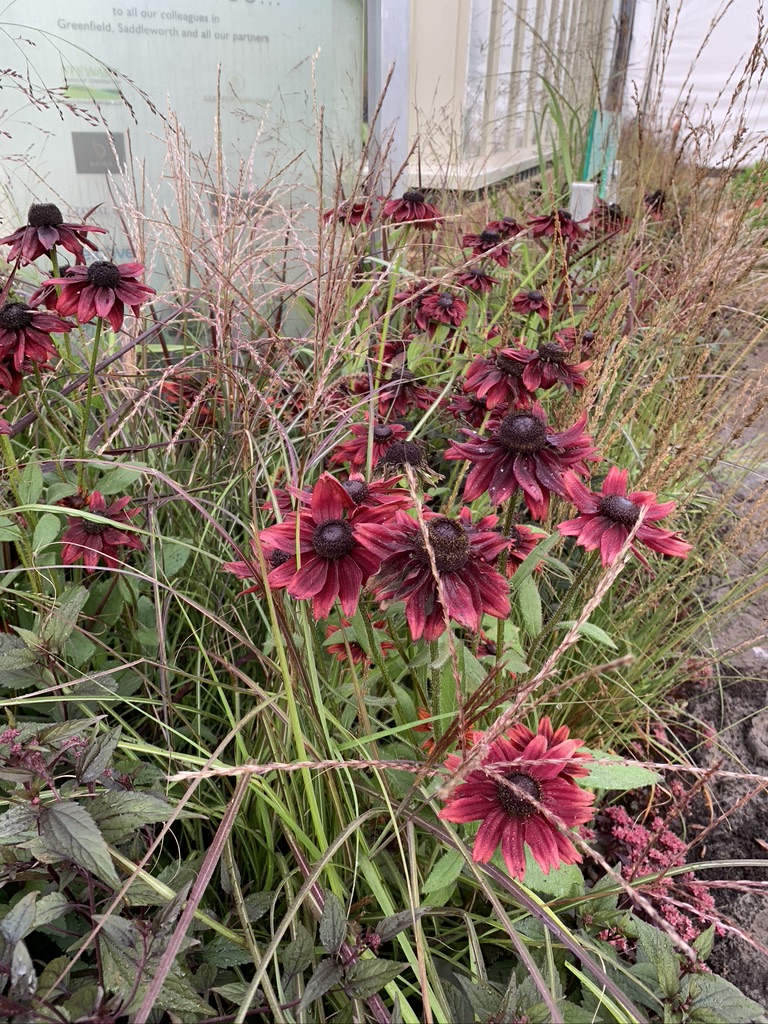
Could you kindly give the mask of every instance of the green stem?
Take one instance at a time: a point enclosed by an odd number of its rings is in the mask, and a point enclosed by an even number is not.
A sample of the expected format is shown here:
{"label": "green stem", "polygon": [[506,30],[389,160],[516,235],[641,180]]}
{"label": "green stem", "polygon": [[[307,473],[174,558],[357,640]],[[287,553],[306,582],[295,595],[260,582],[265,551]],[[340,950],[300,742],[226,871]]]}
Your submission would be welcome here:
{"label": "green stem", "polygon": [[439,740],[443,732],[441,716],[441,674],[440,669],[437,665],[439,650],[437,641],[430,641],[431,692],[431,706],[433,719],[432,726],[435,741]]}
{"label": "green stem", "polygon": [[393,681],[387,671],[380,647],[376,639],[372,622],[369,611],[361,605],[359,607],[360,613],[364,624],[369,645],[374,662],[380,673],[383,681],[388,690],[391,695],[396,697],[396,693]]}
{"label": "green stem", "polygon": [[[0,433],[0,447],[2,451],[11,489],[18,506],[24,505],[20,491],[21,476],[11,442],[8,436]],[[24,528],[20,528],[19,539],[16,543],[16,547],[30,584],[32,591],[37,595],[42,595],[43,591],[39,576],[34,567],[34,555]],[[37,518],[31,513],[26,513],[29,523],[33,528]]]}
{"label": "green stem", "polygon": [[[517,495],[509,497],[505,510],[502,528],[502,533],[505,538],[509,537],[515,512],[517,505]],[[500,618],[497,623],[496,656],[497,662],[501,660],[503,654],[504,634],[504,625],[506,620]],[[508,558],[508,552],[506,548],[501,552],[497,565],[498,572],[505,577],[506,566]]]}
{"label": "green stem", "polygon": [[84,410],[82,418],[79,449],[78,474],[78,485],[83,490],[85,468],[84,463],[87,436],[98,358],[99,343],[103,325],[103,321],[100,316],[96,321],[96,327],[92,345],[92,351]]}
{"label": "green stem", "polygon": [[576,598],[589,579],[597,565],[599,555],[599,551],[593,551],[589,555],[581,569],[564,596],[560,604],[545,628],[537,638],[531,650],[530,656],[533,657],[543,646],[560,623],[565,620]]}

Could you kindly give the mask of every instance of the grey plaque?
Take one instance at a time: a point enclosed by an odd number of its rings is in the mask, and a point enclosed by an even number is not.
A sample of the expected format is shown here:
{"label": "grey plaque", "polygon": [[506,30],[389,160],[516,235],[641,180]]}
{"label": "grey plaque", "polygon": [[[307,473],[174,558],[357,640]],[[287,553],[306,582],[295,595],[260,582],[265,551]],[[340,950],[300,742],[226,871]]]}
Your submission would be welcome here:
{"label": "grey plaque", "polygon": [[72,132],[72,138],[75,160],[75,169],[78,174],[104,174],[110,172],[117,173],[123,170],[125,163],[125,145],[123,132],[115,132],[111,136],[105,132]]}

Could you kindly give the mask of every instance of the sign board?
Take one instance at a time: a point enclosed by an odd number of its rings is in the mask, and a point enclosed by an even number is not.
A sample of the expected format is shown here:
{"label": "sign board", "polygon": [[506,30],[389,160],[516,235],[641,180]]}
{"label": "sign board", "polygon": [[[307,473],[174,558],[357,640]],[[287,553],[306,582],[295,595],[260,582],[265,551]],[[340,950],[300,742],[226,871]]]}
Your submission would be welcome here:
{"label": "sign board", "polygon": [[[139,188],[167,196],[169,129],[177,122],[192,151],[209,154],[218,135],[226,180],[234,182],[243,166],[251,188],[256,190],[272,179],[316,189],[318,156],[317,110],[323,107],[326,138],[324,160],[327,176],[332,178],[335,161],[353,164],[361,142],[363,59],[363,0],[147,0],[132,4],[107,0],[9,0],[0,19],[0,64],[5,108],[0,117],[2,230],[13,229],[31,201],[55,201],[69,219],[104,203],[97,218],[103,224],[115,186],[109,177],[126,168]],[[130,255],[119,249],[111,254],[118,261]]]}

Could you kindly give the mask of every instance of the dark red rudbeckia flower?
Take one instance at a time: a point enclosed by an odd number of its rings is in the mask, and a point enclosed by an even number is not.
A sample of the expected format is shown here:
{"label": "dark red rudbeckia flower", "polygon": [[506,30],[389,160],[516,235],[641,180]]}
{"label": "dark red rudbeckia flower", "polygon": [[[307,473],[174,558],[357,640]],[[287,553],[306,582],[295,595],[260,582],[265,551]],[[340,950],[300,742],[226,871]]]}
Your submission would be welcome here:
{"label": "dark red rudbeckia flower", "polygon": [[401,368],[393,371],[392,375],[381,385],[379,395],[379,403],[378,407],[379,415],[383,417],[390,413],[397,417],[403,417],[411,408],[429,409],[437,399],[439,392],[425,386],[419,382],[413,372],[405,368]]}
{"label": "dark red rudbeckia flower", "polygon": [[361,473],[351,473],[348,479],[341,481],[342,486],[354,502],[356,509],[350,512],[350,518],[354,518],[358,512],[365,512],[369,520],[371,512],[389,516],[398,508],[406,509],[411,507],[413,502],[409,492],[401,487],[402,476],[367,481]]}
{"label": "dark red rudbeckia flower", "polygon": [[[253,579],[259,581],[253,586],[240,592],[240,596],[262,589],[261,576],[259,565],[258,548],[256,542],[251,538],[250,545],[253,557],[251,561],[229,562],[222,563],[221,569],[234,575],[240,580]],[[291,553],[264,542],[262,551],[267,568],[267,572],[282,565],[292,557]]]}
{"label": "dark red rudbeckia flower", "polygon": [[[327,652],[333,654],[341,662],[347,662],[351,658],[352,662],[356,664],[369,663],[369,657],[362,645],[357,641],[349,619],[343,617],[339,625],[329,624],[326,629],[326,640],[338,633],[342,635],[333,643],[325,645]],[[372,623],[374,630],[379,634],[376,638],[379,644],[380,650],[384,653],[395,649],[395,645],[389,640],[385,639],[387,624],[383,619]]]}
{"label": "dark red rudbeckia flower", "polygon": [[638,521],[642,509],[648,510],[632,544],[631,550],[645,566],[649,564],[638,549],[638,543],[660,554],[685,558],[692,549],[691,545],[680,538],[679,534],[657,526],[656,522],[670,514],[675,508],[675,501],[658,504],[654,492],[632,492],[627,495],[628,471],[612,467],[608,473],[600,493],[591,492],[575,475],[567,473],[564,478],[565,493],[578,508],[580,515],[557,526],[562,535],[576,537],[576,543],[588,550],[600,549],[602,563],[605,567],[615,561],[631,530]]}
{"label": "dark red rudbeckia flower", "polygon": [[416,190],[412,190],[404,193],[400,199],[391,199],[386,202],[383,208],[383,218],[398,224],[410,223],[424,230],[434,230],[443,217],[435,205],[427,201],[422,192]]}
{"label": "dark red rudbeckia flower", "polygon": [[512,306],[515,312],[524,315],[528,315],[532,313],[537,313],[545,323],[551,315],[552,307],[542,292],[537,290],[519,292],[513,299]]}
{"label": "dark red rudbeckia flower", "polygon": [[396,424],[375,424],[371,430],[369,424],[353,424],[349,428],[353,436],[331,454],[329,461],[335,464],[349,462],[354,470],[366,466],[369,438],[371,434],[371,467],[375,468],[391,444],[396,441],[404,442],[409,432],[404,426]]}
{"label": "dark red rudbeckia flower", "polygon": [[9,302],[4,304],[0,310],[0,360],[11,360],[16,371],[21,371],[26,360],[43,367],[50,359],[57,357],[58,353],[50,337],[50,333],[68,333],[74,328],[74,324],[44,310],[36,309],[24,302]]}
{"label": "dark red rudbeckia flower", "polygon": [[335,221],[350,227],[355,227],[361,223],[372,225],[372,208],[369,200],[363,201],[346,200],[341,202],[338,206],[325,212],[322,217],[325,223]]}
{"label": "dark red rudbeckia flower", "polygon": [[540,389],[548,390],[560,383],[570,390],[581,390],[586,384],[585,372],[591,365],[590,360],[572,364],[566,362],[568,351],[555,341],[544,342],[535,350],[522,347],[511,351],[510,358],[525,365],[521,381],[530,392]]}
{"label": "dark red rudbeckia flower", "polygon": [[559,208],[548,214],[531,218],[528,225],[534,238],[551,237],[558,235],[564,240],[575,244],[586,236],[586,232],[568,211]]}
{"label": "dark red rudbeckia flower", "polygon": [[525,364],[514,357],[515,352],[528,350],[517,348],[502,348],[493,352],[487,357],[477,357],[467,370],[463,386],[463,390],[485,400],[488,411],[498,408],[521,409],[530,407],[534,399],[532,391],[528,389],[523,380]]}
{"label": "dark red rudbeckia flower", "polygon": [[469,267],[457,274],[456,281],[459,286],[464,287],[477,294],[482,294],[491,292],[493,285],[498,284],[498,279],[494,278],[488,274],[480,267]]}
{"label": "dark red rudbeckia flower", "polygon": [[613,203],[607,203],[599,198],[589,217],[593,234],[597,235],[614,234],[627,230],[631,222],[630,218],[623,212],[619,204]]}
{"label": "dark red rudbeckia flower", "polygon": [[445,409],[456,419],[465,421],[478,430],[485,421],[488,414],[488,409],[484,399],[469,395],[454,395]]}
{"label": "dark red rudbeckia flower", "polygon": [[29,361],[18,370],[14,365],[12,357],[11,359],[0,361],[0,389],[6,390],[15,396],[19,395],[23,381],[23,375],[28,372],[32,372],[33,368],[33,364]]}
{"label": "dark red rudbeckia flower", "polygon": [[55,246],[60,246],[72,254],[78,264],[84,263],[84,245],[95,251],[97,246],[87,239],[86,232],[106,234],[105,229],[96,226],[65,223],[60,209],[55,204],[33,204],[28,211],[28,223],[4,238],[0,238],[0,244],[8,244],[12,246],[7,261],[11,262],[20,257],[22,264],[29,264],[40,256],[50,252]]}
{"label": "dark red rudbeckia flower", "polygon": [[405,601],[406,618],[412,638],[433,641],[445,632],[445,614],[474,632],[479,631],[483,614],[505,619],[509,614],[508,582],[490,564],[507,543],[496,531],[469,531],[462,519],[456,520],[425,510],[424,515],[427,533],[442,591],[441,599],[421,525],[402,511],[396,511],[394,521],[360,525],[359,532],[366,547],[381,559],[381,568],[372,584],[379,600]]}
{"label": "dark red rudbeckia flower", "polygon": [[[441,819],[457,823],[482,821],[473,844],[473,861],[486,864],[499,847],[512,878],[523,878],[526,869],[525,848],[526,844],[545,875],[562,864],[579,863],[582,858],[571,841],[556,825],[573,828],[590,820],[593,815],[594,794],[581,789],[574,779],[589,774],[583,763],[591,756],[577,751],[582,741],[569,738],[569,730],[564,725],[554,732],[548,717],[539,722],[536,734],[520,725],[491,744],[478,769],[469,772],[465,780],[453,792],[439,815]],[[454,773],[460,768],[462,761],[456,754],[446,760],[447,767]]]}
{"label": "dark red rudbeckia flower", "polygon": [[427,462],[422,446],[416,441],[402,440],[404,441],[393,441],[386,449],[380,461],[379,471],[389,471],[409,467],[415,472],[429,473]]}
{"label": "dark red rudbeckia flower", "polygon": [[444,291],[423,296],[420,300],[414,318],[417,325],[421,330],[426,331],[433,335],[439,325],[446,325],[452,328],[458,328],[467,316],[468,306],[466,302],[449,292]]}
{"label": "dark red rudbeckia flower", "polygon": [[106,261],[97,261],[87,266],[70,267],[62,278],[48,279],[44,284],[62,286],[56,308],[62,315],[74,315],[81,324],[88,323],[97,316],[108,320],[115,333],[122,327],[126,305],[130,306],[135,316],[139,316],[139,307],[156,291],[138,280],[138,276],[144,272],[144,266],[138,263],[116,264]]}
{"label": "dark red rudbeckia flower", "polygon": [[666,192],[660,188],[650,193],[647,193],[644,197],[644,204],[647,211],[654,220],[662,220],[666,201]]}
{"label": "dark red rudbeckia flower", "polygon": [[502,219],[489,222],[486,226],[486,230],[494,231],[499,233],[503,239],[510,239],[522,234],[527,230],[526,226],[521,224],[514,217],[503,217]]}
{"label": "dark red rudbeckia flower", "polygon": [[500,232],[486,227],[480,234],[467,234],[462,237],[462,248],[471,248],[473,256],[486,256],[495,261],[501,268],[505,268],[509,265],[510,250]]}
{"label": "dark red rudbeckia flower", "polygon": [[122,497],[108,506],[102,494],[94,490],[86,499],[81,508],[110,522],[96,522],[79,517],[68,517],[68,526],[62,535],[62,562],[67,566],[81,561],[87,573],[92,573],[101,561],[109,568],[116,568],[120,565],[120,547],[143,551],[143,545],[137,534],[123,531],[120,527],[131,524],[131,520],[140,514],[140,509],[127,510],[126,506],[130,503],[131,497]]}
{"label": "dark red rudbeckia flower", "polygon": [[523,492],[531,517],[542,520],[547,516],[551,492],[565,496],[562,474],[569,469],[584,476],[589,472],[585,462],[601,460],[590,436],[584,432],[586,413],[566,431],[554,432],[548,424],[544,410],[537,402],[529,411],[512,413],[503,419],[494,434],[486,438],[465,430],[472,440],[466,442],[454,442],[443,458],[467,460],[475,464],[464,485],[464,500],[469,503],[487,491],[493,504],[501,504],[520,488]]}
{"label": "dark red rudbeckia flower", "polygon": [[[378,569],[379,559],[360,538],[358,521],[363,519],[362,512],[352,518],[349,513],[356,508],[354,501],[338,481],[325,472],[313,488],[310,504],[287,516],[284,522],[267,528],[260,533],[260,541],[269,548],[292,552],[291,557],[268,574],[268,582],[272,589],[284,589],[294,598],[313,601],[313,613],[316,619],[327,618],[338,596],[344,615],[351,616],[356,611],[362,586]],[[299,565],[295,557],[298,532]]]}
{"label": "dark red rudbeckia flower", "polygon": [[[534,551],[538,544],[546,538],[546,534],[542,532],[537,532],[527,525],[518,524],[511,527],[509,532],[507,552],[506,571],[507,576],[511,577],[530,554]],[[543,566],[540,562],[533,571],[540,572]]]}

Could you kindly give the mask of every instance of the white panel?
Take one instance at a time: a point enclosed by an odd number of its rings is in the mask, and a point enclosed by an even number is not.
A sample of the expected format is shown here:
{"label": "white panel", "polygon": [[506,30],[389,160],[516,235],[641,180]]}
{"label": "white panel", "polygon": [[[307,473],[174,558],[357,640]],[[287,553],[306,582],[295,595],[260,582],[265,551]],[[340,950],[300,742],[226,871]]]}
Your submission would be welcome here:
{"label": "white panel", "polygon": [[498,48],[493,107],[493,142],[495,150],[505,148],[510,142],[510,121],[509,116],[515,49],[517,21],[513,4],[502,0],[497,18],[498,30]]}
{"label": "white panel", "polygon": [[482,152],[487,116],[486,99],[490,58],[493,0],[472,0],[471,9],[465,99],[464,149],[465,155],[476,155]]}

